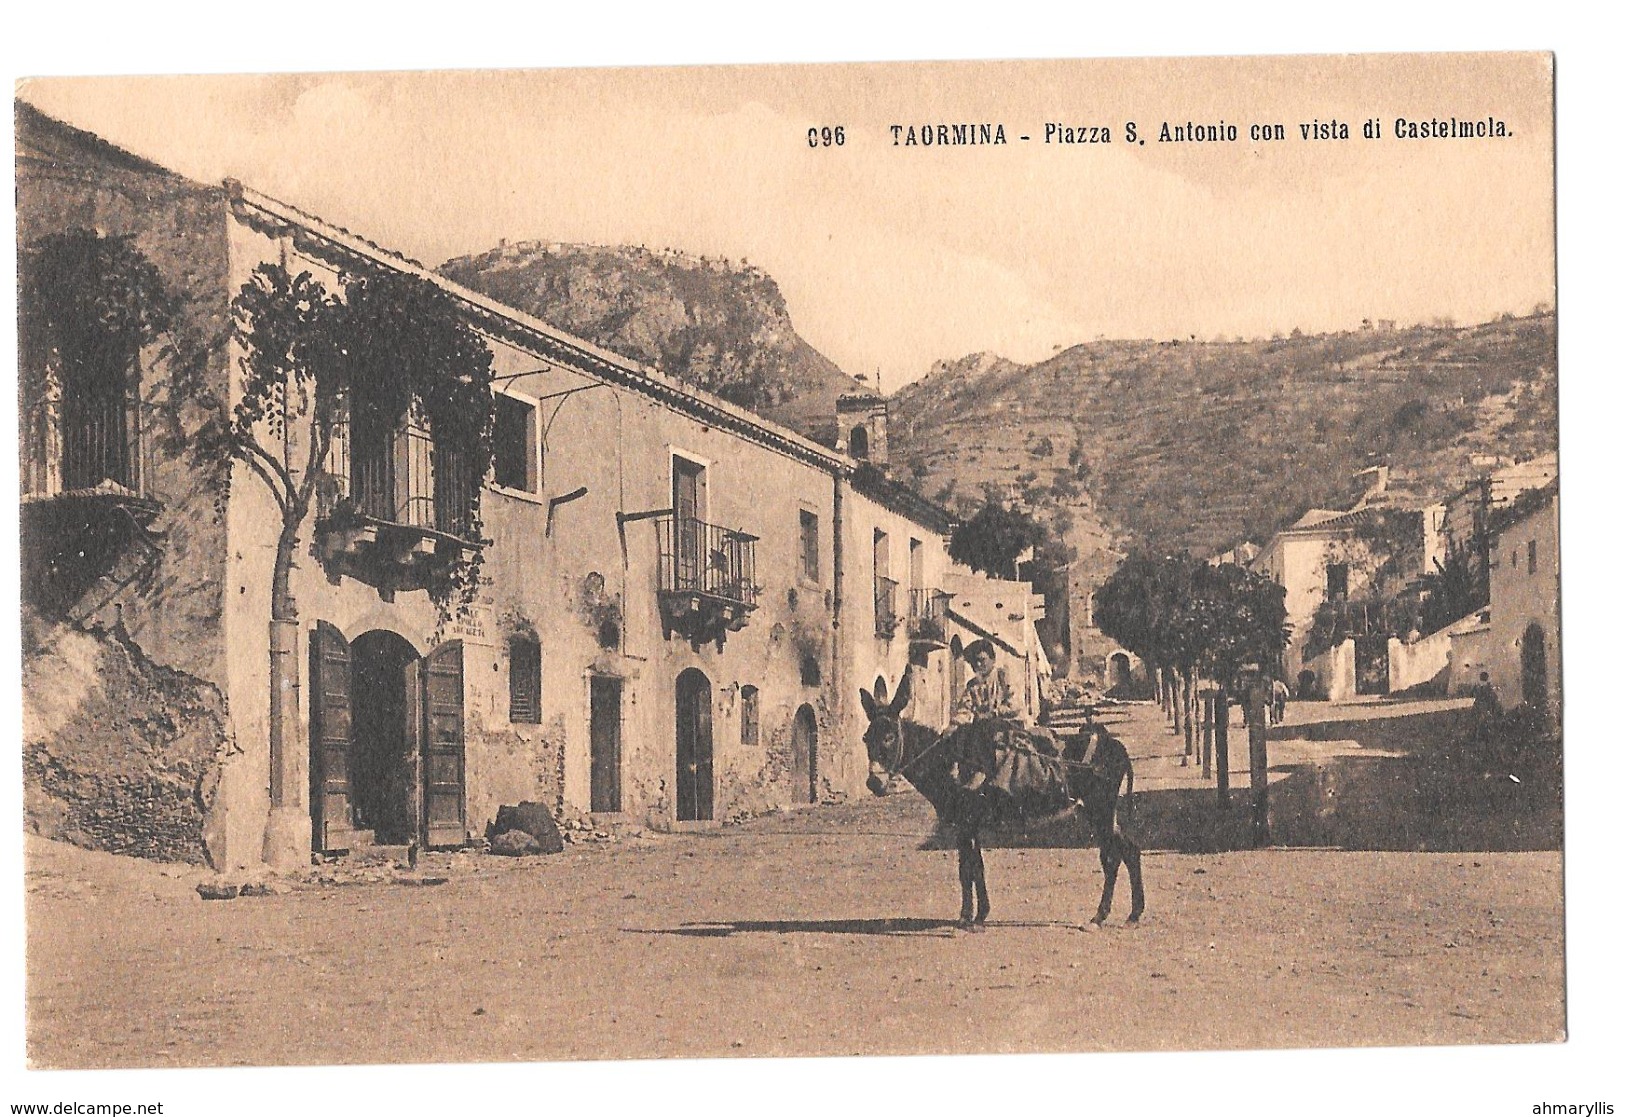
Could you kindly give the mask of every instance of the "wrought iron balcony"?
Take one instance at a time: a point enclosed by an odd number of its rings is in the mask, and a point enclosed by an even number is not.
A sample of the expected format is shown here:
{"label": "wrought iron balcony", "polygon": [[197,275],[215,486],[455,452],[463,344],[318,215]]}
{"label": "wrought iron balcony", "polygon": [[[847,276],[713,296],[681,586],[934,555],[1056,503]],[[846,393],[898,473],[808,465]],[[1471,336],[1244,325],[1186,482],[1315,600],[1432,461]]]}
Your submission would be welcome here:
{"label": "wrought iron balcony", "polygon": [[928,588],[915,588],[910,591],[908,626],[908,635],[913,643],[942,645],[946,642],[945,624],[948,605],[952,596],[944,591]]}
{"label": "wrought iron balcony", "polygon": [[413,588],[420,580],[414,572],[455,558],[481,544],[474,533],[474,498],[481,480],[473,466],[449,447],[437,445],[429,432],[413,422],[363,428],[343,417],[335,424],[325,485],[321,488],[318,512],[318,552],[331,572],[347,573],[382,586]]}
{"label": "wrought iron balcony", "polygon": [[877,637],[889,639],[894,636],[899,625],[897,602],[899,585],[895,580],[877,575],[875,579],[874,593],[875,615],[875,629]]}
{"label": "wrought iron balcony", "polygon": [[665,515],[656,519],[659,541],[659,602],[666,637],[676,633],[690,640],[695,647],[714,640],[720,650],[728,632],[743,628],[757,605],[759,588],[755,581],[755,535],[679,515]]}
{"label": "wrought iron balcony", "polygon": [[140,412],[138,399],[111,391],[52,391],[21,413],[21,569],[24,599],[40,611],[80,621],[108,602],[118,592],[131,585],[146,586],[161,556],[160,539],[149,530],[164,506],[143,489],[141,471]]}

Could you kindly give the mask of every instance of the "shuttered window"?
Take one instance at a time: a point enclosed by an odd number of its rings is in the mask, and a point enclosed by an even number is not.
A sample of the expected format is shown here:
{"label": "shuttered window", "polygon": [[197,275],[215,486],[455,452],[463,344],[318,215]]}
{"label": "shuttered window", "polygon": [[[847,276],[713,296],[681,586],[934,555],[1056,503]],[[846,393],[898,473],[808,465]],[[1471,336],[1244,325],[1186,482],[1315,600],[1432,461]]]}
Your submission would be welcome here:
{"label": "shuttered window", "polygon": [[529,637],[512,637],[509,642],[510,722],[539,723],[541,719],[541,649],[538,641]]}
{"label": "shuttered window", "polygon": [[535,407],[511,396],[496,395],[493,433],[493,480],[497,485],[524,492],[537,492],[539,487],[539,466],[536,445]]}
{"label": "shuttered window", "polygon": [[800,514],[800,533],[801,575],[803,579],[816,583],[819,579],[819,556],[818,517],[810,511],[802,510]]}
{"label": "shuttered window", "polygon": [[745,746],[756,746],[760,739],[760,729],[759,692],[757,687],[746,685],[740,691],[741,711],[741,743]]}

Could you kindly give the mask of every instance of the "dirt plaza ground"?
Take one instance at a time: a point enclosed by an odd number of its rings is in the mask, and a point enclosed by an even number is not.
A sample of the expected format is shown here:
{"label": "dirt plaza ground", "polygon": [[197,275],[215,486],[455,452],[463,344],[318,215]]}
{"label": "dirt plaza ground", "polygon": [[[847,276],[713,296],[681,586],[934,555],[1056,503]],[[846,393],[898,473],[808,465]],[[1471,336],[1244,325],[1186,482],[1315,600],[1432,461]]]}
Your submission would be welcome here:
{"label": "dirt plaza ground", "polygon": [[640,1057],[1015,1052],[1551,1042],[1565,1035],[1561,814],[1535,783],[1482,775],[1446,784],[1416,757],[1457,725],[1458,703],[1295,706],[1271,743],[1275,848],[1246,850],[1245,734],[1232,732],[1235,802],[1223,813],[1153,706],[1132,707],[1121,731],[1137,761],[1134,825],[1146,844],[1147,918],[1128,928],[1126,886],[1106,929],[1083,931],[1102,883],[1096,852],[1068,822],[994,844],[986,856],[993,907],[988,934],[955,931],[958,894],[952,853],[933,841],[930,808],[913,793],[784,812],[719,830],[576,844],[557,856],[510,860],[474,853],[429,855],[412,871],[333,872],[334,882],[220,903],[198,899],[197,873],[31,840],[27,850],[28,1058],[38,1068],[555,1060]]}

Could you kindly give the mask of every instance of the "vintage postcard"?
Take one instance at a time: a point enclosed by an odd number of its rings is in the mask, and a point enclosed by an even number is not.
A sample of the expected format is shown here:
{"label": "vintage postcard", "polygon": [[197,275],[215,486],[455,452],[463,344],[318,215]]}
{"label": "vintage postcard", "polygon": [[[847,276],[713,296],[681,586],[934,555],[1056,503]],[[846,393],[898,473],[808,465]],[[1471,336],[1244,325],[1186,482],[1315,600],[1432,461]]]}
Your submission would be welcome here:
{"label": "vintage postcard", "polygon": [[15,89],[27,1053],[35,1068],[138,1068],[1562,1043],[1566,1033],[1553,57],[1510,53],[22,80]]}

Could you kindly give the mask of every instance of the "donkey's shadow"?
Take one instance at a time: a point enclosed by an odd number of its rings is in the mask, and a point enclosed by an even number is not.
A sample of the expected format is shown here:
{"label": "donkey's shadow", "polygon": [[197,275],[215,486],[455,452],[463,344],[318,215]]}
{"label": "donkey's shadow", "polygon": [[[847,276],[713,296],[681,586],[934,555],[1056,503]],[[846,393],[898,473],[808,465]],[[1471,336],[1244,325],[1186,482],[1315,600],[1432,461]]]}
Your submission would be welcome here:
{"label": "donkey's shadow", "polygon": [[691,937],[727,937],[738,934],[769,933],[786,933],[884,935],[952,934],[953,920],[904,917],[886,918],[813,919],[795,920],[693,922],[651,932]]}
{"label": "donkey's shadow", "polygon": [[[700,922],[684,923],[672,928],[644,929],[641,933],[694,937],[723,938],[741,934],[808,934],[954,937],[959,926],[955,920],[908,917],[870,918]],[[1064,924],[1029,921],[994,921],[990,926],[1027,927],[1062,927]]]}

